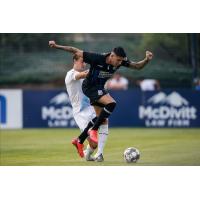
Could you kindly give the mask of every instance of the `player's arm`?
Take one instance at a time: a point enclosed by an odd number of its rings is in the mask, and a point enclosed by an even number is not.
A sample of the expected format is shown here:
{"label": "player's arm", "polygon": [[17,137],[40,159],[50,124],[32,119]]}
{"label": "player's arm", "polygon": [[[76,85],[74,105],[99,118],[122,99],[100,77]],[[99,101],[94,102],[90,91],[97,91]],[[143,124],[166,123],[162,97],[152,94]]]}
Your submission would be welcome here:
{"label": "player's arm", "polygon": [[142,60],[138,62],[129,61],[131,62],[129,62],[129,66],[127,67],[134,69],[140,70],[141,69],[147,64],[148,64],[149,61],[152,60],[153,56],[152,52],[148,51],[146,51],[146,57]]}
{"label": "player's arm", "polygon": [[86,71],[80,72],[75,75],[75,80],[83,79],[86,78],[87,75],[89,71],[87,69]]}
{"label": "player's arm", "polygon": [[77,54],[78,56],[83,57],[83,51],[77,48],[70,46],[64,46],[56,44],[56,42],[54,41],[49,41],[49,46],[52,48],[54,48],[66,51],[73,54]]}

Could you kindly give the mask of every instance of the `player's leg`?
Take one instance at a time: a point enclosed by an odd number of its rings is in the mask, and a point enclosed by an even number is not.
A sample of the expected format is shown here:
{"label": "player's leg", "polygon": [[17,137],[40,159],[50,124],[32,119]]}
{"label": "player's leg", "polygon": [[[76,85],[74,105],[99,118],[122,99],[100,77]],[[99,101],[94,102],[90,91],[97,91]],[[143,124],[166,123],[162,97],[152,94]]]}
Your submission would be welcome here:
{"label": "player's leg", "polygon": [[[76,147],[78,152],[81,157],[82,157],[86,156],[85,157],[87,161],[92,161],[95,159],[91,158],[91,156],[92,154],[97,147],[97,143],[95,143],[88,138],[88,132],[89,128],[91,128],[94,123],[91,123],[97,118],[95,117],[94,119],[89,122],[87,126],[82,132],[79,136],[79,137],[72,140],[72,144]],[[86,139],[87,137],[88,139],[89,144],[85,150],[86,151],[83,151],[84,147],[84,145],[83,144]]]}
{"label": "player's leg", "polygon": [[[80,156],[80,157],[84,157],[84,153],[83,150],[84,146],[83,144],[84,140],[88,137],[88,134],[85,134],[89,128],[91,126],[89,125],[91,120],[95,118],[95,113],[93,109],[90,108],[92,107],[89,107],[79,113],[77,113],[74,117],[75,120],[78,126],[82,132],[83,134],[81,134],[81,143],[79,137],[72,140],[72,144],[76,147],[78,152]],[[94,144],[93,146],[91,145],[93,149],[95,149],[97,145],[95,146]],[[84,135],[84,139],[82,136]],[[91,124],[93,124],[92,122]]]}
{"label": "player's leg", "polygon": [[[93,102],[93,107],[95,111],[96,115],[96,116],[95,123],[97,119],[100,114],[101,113],[104,106],[105,105],[96,102],[94,104]],[[89,139],[90,137],[90,142],[92,142],[92,143],[97,145],[98,141],[97,131],[93,132],[90,130],[89,132],[88,130],[89,137],[90,135]],[[93,125],[94,127],[95,122]]]}
{"label": "player's leg", "polygon": [[[97,152],[94,157],[96,161],[101,162],[104,160],[103,155],[103,150],[107,139],[108,133],[108,118],[107,120],[106,118],[100,126],[98,136],[98,148]],[[100,104],[100,106],[93,105],[94,109],[96,113],[97,118],[98,117],[102,111],[103,108],[103,104]]]}
{"label": "player's leg", "polygon": [[106,118],[108,118],[113,111],[116,105],[116,103],[114,99],[109,95],[107,91],[103,89],[101,90],[99,90],[99,88],[95,86],[88,87],[88,86],[84,81],[82,85],[82,90],[85,95],[90,99],[91,105],[95,105],[97,103],[102,105],[103,107],[94,125],[90,131],[89,132],[90,138],[95,142],[97,142],[97,131],[99,127]]}
{"label": "player's leg", "polygon": [[99,136],[98,141],[98,148],[97,152],[94,157],[96,158],[94,159],[98,162],[100,162],[104,161],[103,155],[103,151],[105,146],[106,140],[107,142],[108,132],[109,134],[108,129],[108,119],[106,119],[100,126],[99,128],[98,135]]}
{"label": "player's leg", "polygon": [[106,94],[102,96],[97,102],[101,104],[105,105],[103,109],[101,111],[96,121],[95,122],[94,127],[93,125],[92,130],[97,131],[99,127],[105,119],[109,117],[111,115],[115,108],[116,104],[115,100],[108,94]]}
{"label": "player's leg", "polygon": [[78,137],[80,143],[83,144],[86,139],[88,136],[88,131],[94,124],[97,118],[98,117],[94,117],[87,125],[86,127],[81,133]]}
{"label": "player's leg", "polygon": [[[97,143],[92,142],[90,138],[89,136],[88,138],[88,132],[87,134],[87,139],[89,143],[84,151],[84,154],[86,161],[93,161],[95,160],[93,156],[92,155],[95,150],[97,147]],[[84,115],[84,117],[88,119],[88,122],[90,119],[90,121],[95,118],[96,114],[93,108],[92,107],[85,109],[87,110]]]}
{"label": "player's leg", "polygon": [[94,152],[96,148],[93,148],[89,143],[84,151],[84,154],[86,161],[95,161],[95,159],[92,155]]}

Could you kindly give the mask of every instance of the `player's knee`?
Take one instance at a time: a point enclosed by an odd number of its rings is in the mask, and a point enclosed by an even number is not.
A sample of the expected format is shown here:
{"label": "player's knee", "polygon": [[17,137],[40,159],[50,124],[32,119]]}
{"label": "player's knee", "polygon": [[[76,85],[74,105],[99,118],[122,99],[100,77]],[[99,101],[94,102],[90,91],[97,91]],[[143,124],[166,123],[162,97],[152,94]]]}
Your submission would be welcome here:
{"label": "player's knee", "polygon": [[104,125],[108,124],[108,120],[109,119],[105,118],[102,123]]}
{"label": "player's knee", "polygon": [[113,112],[116,106],[116,102],[112,102],[108,104],[105,106],[105,109],[109,111],[109,112]]}

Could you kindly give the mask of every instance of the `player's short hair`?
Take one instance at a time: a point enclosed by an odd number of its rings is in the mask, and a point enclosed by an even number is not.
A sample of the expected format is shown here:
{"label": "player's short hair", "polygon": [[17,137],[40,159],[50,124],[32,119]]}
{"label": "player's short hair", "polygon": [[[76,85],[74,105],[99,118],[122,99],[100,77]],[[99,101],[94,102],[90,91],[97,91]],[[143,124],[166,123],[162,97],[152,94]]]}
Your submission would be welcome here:
{"label": "player's short hair", "polygon": [[74,53],[73,60],[73,61],[77,61],[80,57],[79,55],[75,54]]}
{"label": "player's short hair", "polygon": [[118,56],[125,58],[126,58],[126,54],[123,48],[119,46],[120,47],[115,47],[112,51]]}

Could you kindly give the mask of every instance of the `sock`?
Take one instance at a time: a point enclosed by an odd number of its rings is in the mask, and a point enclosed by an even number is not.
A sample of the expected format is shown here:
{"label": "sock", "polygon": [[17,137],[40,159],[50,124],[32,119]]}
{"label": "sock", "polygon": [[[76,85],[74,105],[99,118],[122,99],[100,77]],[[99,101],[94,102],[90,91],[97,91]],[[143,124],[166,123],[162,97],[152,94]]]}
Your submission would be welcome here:
{"label": "sock", "polygon": [[88,160],[90,160],[92,155],[94,151],[94,149],[90,147],[90,146],[88,143],[86,150],[85,148],[84,153],[86,160],[90,161]]}
{"label": "sock", "polygon": [[100,114],[95,123],[92,129],[93,130],[98,130],[99,126],[101,125],[105,118],[108,118],[113,111],[116,105],[116,103],[114,102],[107,104],[103,109]]}
{"label": "sock", "polygon": [[94,118],[89,122],[87,126],[84,130],[78,137],[80,143],[83,144],[86,139],[88,136],[88,131],[94,124],[97,118],[96,116],[95,118]]}
{"label": "sock", "polygon": [[105,125],[101,125],[99,129],[98,142],[98,149],[96,154],[97,156],[101,154],[103,154],[104,147],[108,136],[108,124],[103,124]]}
{"label": "sock", "polygon": [[87,151],[91,154],[95,151],[95,149],[91,148],[89,144],[88,143],[86,150]]}

